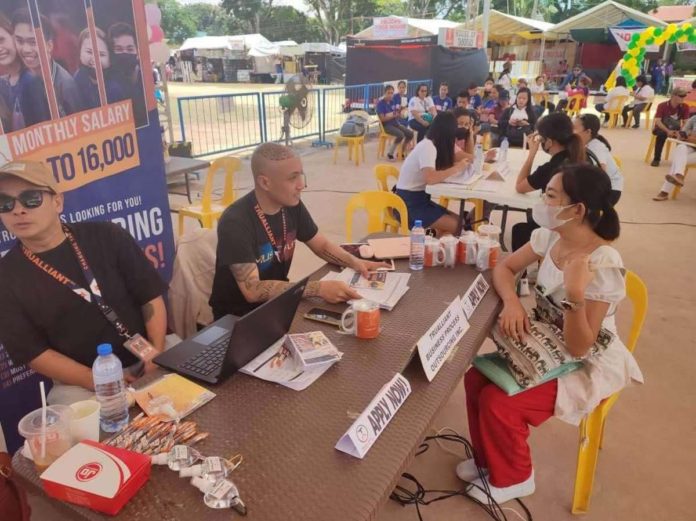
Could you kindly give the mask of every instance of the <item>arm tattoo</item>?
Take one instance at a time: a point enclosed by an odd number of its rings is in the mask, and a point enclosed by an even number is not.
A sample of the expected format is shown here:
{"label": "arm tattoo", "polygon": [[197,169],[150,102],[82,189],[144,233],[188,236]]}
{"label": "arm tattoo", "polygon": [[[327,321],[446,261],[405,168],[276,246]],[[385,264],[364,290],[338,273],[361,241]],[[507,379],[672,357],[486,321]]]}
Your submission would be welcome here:
{"label": "arm tattoo", "polygon": [[146,323],[148,322],[154,317],[155,311],[154,305],[150,302],[148,302],[141,307],[141,309],[144,321]]}
{"label": "arm tattoo", "polygon": [[272,298],[286,290],[290,284],[284,281],[266,280],[263,281],[259,279],[258,269],[255,263],[246,263],[242,264],[234,264],[229,267],[245,297],[251,302],[264,302]]}
{"label": "arm tattoo", "polygon": [[315,297],[319,296],[320,285],[320,281],[312,281],[307,284],[305,289],[304,296],[308,298],[311,297]]}
{"label": "arm tattoo", "polygon": [[[320,253],[319,251],[319,256],[324,260],[340,267],[346,267],[350,265],[347,259],[338,257],[337,255],[331,252],[331,245],[327,245]],[[346,253],[346,258],[350,254]]]}

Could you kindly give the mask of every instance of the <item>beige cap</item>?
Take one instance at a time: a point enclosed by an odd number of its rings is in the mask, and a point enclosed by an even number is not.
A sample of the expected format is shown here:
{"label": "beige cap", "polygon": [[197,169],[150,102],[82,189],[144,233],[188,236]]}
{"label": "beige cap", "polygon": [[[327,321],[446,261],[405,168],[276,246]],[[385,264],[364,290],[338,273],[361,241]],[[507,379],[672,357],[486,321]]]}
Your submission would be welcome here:
{"label": "beige cap", "polygon": [[675,96],[686,96],[688,93],[687,89],[683,87],[675,87],[672,91],[672,95]]}
{"label": "beige cap", "polygon": [[41,187],[47,187],[57,194],[59,191],[57,184],[53,175],[49,169],[42,163],[34,161],[16,160],[0,166],[0,175],[5,174],[14,176]]}

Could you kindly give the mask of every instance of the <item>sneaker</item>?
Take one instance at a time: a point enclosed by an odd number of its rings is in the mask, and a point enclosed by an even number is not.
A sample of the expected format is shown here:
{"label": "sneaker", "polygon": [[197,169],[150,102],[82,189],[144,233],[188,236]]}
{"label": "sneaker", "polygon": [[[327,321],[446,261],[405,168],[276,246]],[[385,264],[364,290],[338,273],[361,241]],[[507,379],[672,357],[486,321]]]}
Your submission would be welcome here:
{"label": "sneaker", "polygon": [[[499,504],[505,503],[514,499],[525,497],[534,493],[535,489],[534,473],[533,470],[531,476],[526,480],[520,483],[506,487],[500,488],[491,485],[487,477],[486,479],[490,492],[491,497]],[[467,494],[472,498],[484,504],[489,504],[489,498],[486,494],[484,485],[480,478],[473,481],[471,486],[467,490]]]}
{"label": "sneaker", "polygon": [[519,280],[518,292],[518,296],[523,297],[530,296],[529,282],[528,278],[524,277]]}
{"label": "sneaker", "polygon": [[653,197],[653,201],[664,201],[668,200],[669,196],[669,194],[661,191],[661,192],[658,193],[657,196]]}
{"label": "sneaker", "polygon": [[660,164],[660,160],[655,159],[651,162],[651,166],[654,167],[658,167]]}
{"label": "sneaker", "polygon": [[640,124],[635,124],[631,126],[631,128],[636,129],[638,129],[640,126]]}
{"label": "sneaker", "polygon": [[667,174],[665,177],[666,181],[674,185],[682,187],[684,186],[684,176],[681,174]]}
{"label": "sneaker", "polygon": [[457,466],[455,471],[458,477],[462,480],[470,483],[473,482],[481,477],[479,470],[484,476],[488,476],[488,469],[484,468],[479,469],[476,464],[474,458],[461,461]]}
{"label": "sneaker", "polygon": [[394,161],[395,159],[393,154],[387,154],[387,157],[389,161]]}

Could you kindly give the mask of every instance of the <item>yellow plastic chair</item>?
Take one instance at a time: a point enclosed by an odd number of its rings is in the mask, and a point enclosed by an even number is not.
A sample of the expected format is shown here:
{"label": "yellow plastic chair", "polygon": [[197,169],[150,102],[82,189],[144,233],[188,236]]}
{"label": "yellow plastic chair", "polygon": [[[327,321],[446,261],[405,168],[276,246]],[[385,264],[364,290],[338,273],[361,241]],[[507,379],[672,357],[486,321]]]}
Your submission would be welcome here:
{"label": "yellow plastic chair", "polygon": [[534,104],[537,105],[541,105],[543,101],[545,107],[547,105],[549,100],[549,96],[547,92],[542,92],[540,93],[536,93],[532,94],[532,99]]}
{"label": "yellow plastic chair", "polygon": [[[675,185],[671,193],[670,199],[674,200],[675,199],[677,198],[681,191],[682,187]],[[690,168],[692,167],[696,167],[696,163],[690,163],[692,164],[687,164],[684,174],[684,180],[685,180]]]}
{"label": "yellow plastic chair", "polygon": [[[617,392],[601,402],[592,413],[588,414],[582,421],[580,425],[580,440],[578,450],[577,466],[572,509],[572,514],[582,514],[588,512],[599,451],[602,446],[605,424],[608,413],[620,394]],[[644,283],[635,273],[628,271],[626,275],[626,289],[627,295],[633,306],[633,315],[629,334],[626,346],[630,352],[634,352],[647,313],[648,299],[648,292]]]}
{"label": "yellow plastic chair", "polygon": [[[396,139],[394,136],[389,134],[385,132],[384,127],[380,120],[379,125],[380,130],[377,155],[378,159],[385,157],[387,144]],[[397,158],[402,159],[404,158],[403,146],[406,140],[402,140],[398,147],[396,155]]]}
{"label": "yellow plastic chair", "polygon": [[615,128],[618,124],[619,117],[621,116],[624,107],[628,101],[629,96],[619,96],[611,101],[613,108],[608,110],[604,109],[601,113],[609,115],[609,128]]}
{"label": "yellow plastic chair", "polygon": [[[651,103],[646,104],[641,112],[645,121],[645,128],[650,130],[650,120],[652,105],[652,101]],[[628,114],[627,121],[625,127],[627,128],[631,126],[634,118],[634,115],[632,109]]]}
{"label": "yellow plastic chair", "polygon": [[[393,178],[395,182],[398,181],[399,173],[399,169],[395,166],[391,164],[379,164],[374,167],[374,172],[378,187],[382,191],[391,193],[391,189],[389,187],[389,180]],[[391,228],[391,231],[397,232],[400,226],[399,220],[396,217],[392,209],[388,208],[385,212],[384,218],[385,226]]]}
{"label": "yellow plastic chair", "polygon": [[400,223],[399,227],[396,231],[403,235],[408,235],[409,231],[408,226],[408,212],[404,201],[398,196],[390,192],[378,191],[368,191],[353,195],[349,200],[346,209],[346,238],[347,242],[352,242],[352,222],[354,213],[359,209],[365,209],[368,214],[368,233],[372,233],[388,231],[388,224],[384,219],[386,212],[395,210],[399,212],[400,218]]}
{"label": "yellow plastic chair", "polygon": [[564,109],[563,109],[569,117],[574,117],[579,115],[582,109],[582,104],[586,97],[582,94],[577,94],[568,98],[568,102]]}
{"label": "yellow plastic chair", "polygon": [[[644,160],[647,164],[651,163],[654,150],[656,142],[656,136],[652,133],[650,142]],[[663,159],[668,161],[671,150],[672,142],[669,140],[667,140],[664,147],[663,152]]]}
{"label": "yellow plastic chair", "polygon": [[616,155],[612,155],[613,158],[617,166],[621,169],[622,169],[622,160]]}
{"label": "yellow plastic chair", "polygon": [[336,164],[338,156],[338,148],[341,143],[346,143],[348,150],[348,157],[349,161],[354,161],[356,166],[360,166],[361,156],[363,161],[365,161],[364,144],[364,136],[348,137],[338,135],[335,139],[334,154],[333,163]]}
{"label": "yellow plastic chair", "polygon": [[[190,217],[198,220],[203,228],[213,228],[214,222],[218,220],[225,209],[234,202],[235,198],[234,185],[234,174],[241,169],[241,162],[239,158],[235,157],[223,157],[213,161],[208,170],[202,196],[200,203],[184,207],[179,210],[179,237],[184,233],[184,221],[185,217]],[[212,201],[213,184],[215,176],[219,170],[224,170],[225,176],[223,196],[220,201]]]}

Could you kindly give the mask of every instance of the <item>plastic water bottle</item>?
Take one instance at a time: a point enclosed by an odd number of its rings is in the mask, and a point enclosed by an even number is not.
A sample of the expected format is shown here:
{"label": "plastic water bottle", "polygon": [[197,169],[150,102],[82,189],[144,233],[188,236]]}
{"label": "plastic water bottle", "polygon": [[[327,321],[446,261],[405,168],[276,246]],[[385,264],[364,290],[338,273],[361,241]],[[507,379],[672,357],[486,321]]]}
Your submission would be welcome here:
{"label": "plastic water bottle", "polygon": [[498,162],[499,162],[503,163],[507,161],[507,156],[509,148],[509,143],[507,137],[503,138],[503,139],[499,148],[499,153]]}
{"label": "plastic water bottle", "polygon": [[484,159],[483,147],[481,143],[477,143],[475,148],[473,165],[474,173],[476,174],[481,172],[483,167]]}
{"label": "plastic water bottle", "polygon": [[96,397],[101,406],[100,415],[100,428],[106,432],[117,432],[124,428],[129,422],[127,398],[121,361],[112,352],[112,344],[100,344],[97,348],[98,356],[94,362],[92,370]]}
{"label": "plastic water bottle", "polygon": [[414,271],[422,270],[424,265],[424,255],[425,233],[421,220],[416,220],[414,226],[411,231],[410,240],[410,247],[409,268]]}

